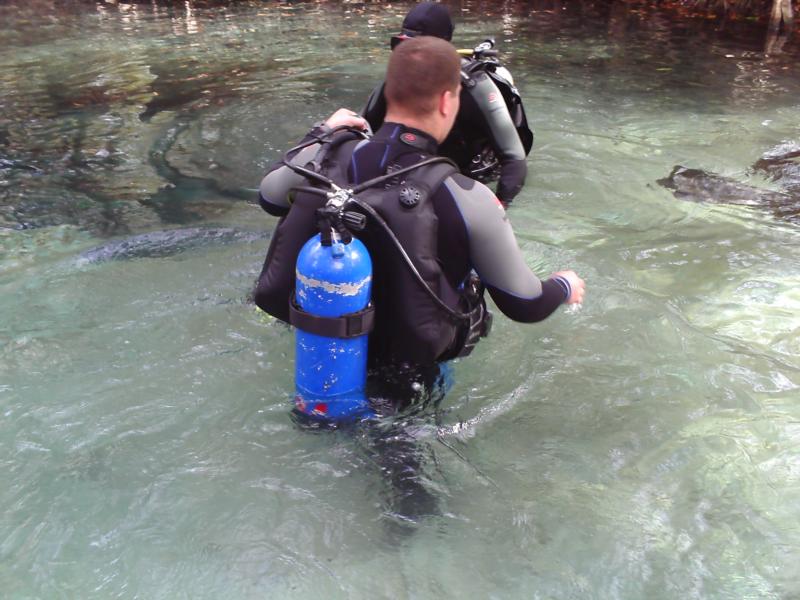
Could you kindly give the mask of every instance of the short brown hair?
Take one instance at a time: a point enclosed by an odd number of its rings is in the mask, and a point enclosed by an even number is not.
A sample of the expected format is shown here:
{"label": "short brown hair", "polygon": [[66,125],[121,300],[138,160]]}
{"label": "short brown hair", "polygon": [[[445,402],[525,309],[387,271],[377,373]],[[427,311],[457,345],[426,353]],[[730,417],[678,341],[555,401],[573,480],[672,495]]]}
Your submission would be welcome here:
{"label": "short brown hair", "polygon": [[456,91],[460,82],[460,58],[454,46],[445,40],[428,36],[421,36],[405,40],[393,50],[387,68],[385,88],[385,96],[389,105],[395,105],[404,110],[427,114],[435,110],[438,97],[445,90]]}

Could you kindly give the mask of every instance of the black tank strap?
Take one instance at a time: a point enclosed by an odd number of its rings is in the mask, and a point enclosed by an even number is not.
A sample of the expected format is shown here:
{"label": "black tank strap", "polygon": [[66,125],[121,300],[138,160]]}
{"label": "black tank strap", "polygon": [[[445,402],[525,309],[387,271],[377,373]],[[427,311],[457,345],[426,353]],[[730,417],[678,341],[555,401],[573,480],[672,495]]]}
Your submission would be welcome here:
{"label": "black tank strap", "polygon": [[294,326],[303,331],[317,335],[345,339],[358,337],[370,333],[374,327],[375,317],[375,309],[372,303],[360,311],[337,317],[321,317],[304,311],[297,303],[293,292],[289,304],[290,323]]}

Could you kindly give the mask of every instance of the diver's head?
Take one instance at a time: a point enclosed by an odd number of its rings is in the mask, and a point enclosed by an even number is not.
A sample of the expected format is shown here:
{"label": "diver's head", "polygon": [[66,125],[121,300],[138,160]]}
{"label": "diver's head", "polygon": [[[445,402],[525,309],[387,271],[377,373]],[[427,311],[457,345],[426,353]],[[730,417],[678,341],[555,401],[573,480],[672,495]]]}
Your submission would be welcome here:
{"label": "diver's head", "polygon": [[439,142],[443,141],[452,127],[459,107],[461,73],[460,58],[454,46],[447,41],[431,36],[413,37],[397,47],[391,56],[388,64],[384,91],[387,103],[386,121],[396,122],[420,129],[430,134]]}
{"label": "diver's head", "polygon": [[448,7],[436,2],[421,2],[410,10],[403,21],[401,33],[391,38],[391,48],[393,49],[402,41],[413,37],[424,36],[433,36],[448,41],[452,39],[454,27]]}

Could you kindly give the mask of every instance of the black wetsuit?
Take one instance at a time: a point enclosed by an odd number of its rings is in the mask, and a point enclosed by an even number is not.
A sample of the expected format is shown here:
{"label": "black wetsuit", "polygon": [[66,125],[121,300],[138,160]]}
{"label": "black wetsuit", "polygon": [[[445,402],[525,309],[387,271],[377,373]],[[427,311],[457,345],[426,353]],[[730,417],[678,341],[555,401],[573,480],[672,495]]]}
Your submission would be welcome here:
{"label": "black wetsuit", "polygon": [[[527,173],[526,157],[533,143],[533,135],[528,126],[521,100],[512,83],[502,76],[505,70],[495,64],[472,60],[462,60],[462,87],[459,112],[452,130],[439,149],[439,154],[448,157],[456,163],[463,174],[488,182],[495,178],[492,174],[486,172],[487,178],[476,177],[476,172],[482,168],[472,160],[491,149],[498,162],[499,177],[496,194],[503,203],[510,203],[523,187]],[[363,113],[373,130],[377,130],[383,122],[386,111],[383,83],[372,92]]]}
{"label": "black wetsuit", "polygon": [[[455,287],[464,281],[472,269],[477,273],[499,309],[512,320],[523,322],[534,322],[544,319],[569,297],[569,283],[559,277],[541,281],[530,271],[519,248],[503,207],[492,192],[482,184],[457,173],[447,178],[430,195],[438,222],[438,258],[445,276]],[[419,162],[421,156],[437,154],[437,143],[428,134],[396,123],[385,123],[370,140],[362,141],[353,153],[348,169],[349,181],[354,184],[385,174],[391,166],[395,169]],[[260,187],[260,204],[265,211],[276,216],[286,215],[290,209],[290,190],[305,183],[304,178],[285,166],[278,164],[263,180]],[[314,155],[316,146],[311,146],[291,159],[296,164],[304,164]]]}

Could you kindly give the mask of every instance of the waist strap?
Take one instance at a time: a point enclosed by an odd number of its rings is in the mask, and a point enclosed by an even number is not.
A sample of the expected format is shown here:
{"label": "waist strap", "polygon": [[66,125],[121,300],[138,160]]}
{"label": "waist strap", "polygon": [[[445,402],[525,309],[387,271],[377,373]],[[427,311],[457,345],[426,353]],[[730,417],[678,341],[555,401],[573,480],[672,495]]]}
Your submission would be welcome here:
{"label": "waist strap", "polygon": [[369,333],[374,328],[375,316],[375,309],[371,303],[362,310],[337,317],[324,317],[305,312],[297,303],[293,292],[289,303],[290,323],[302,331],[325,337],[332,337],[346,339],[358,337]]}

